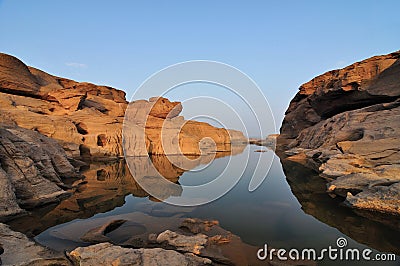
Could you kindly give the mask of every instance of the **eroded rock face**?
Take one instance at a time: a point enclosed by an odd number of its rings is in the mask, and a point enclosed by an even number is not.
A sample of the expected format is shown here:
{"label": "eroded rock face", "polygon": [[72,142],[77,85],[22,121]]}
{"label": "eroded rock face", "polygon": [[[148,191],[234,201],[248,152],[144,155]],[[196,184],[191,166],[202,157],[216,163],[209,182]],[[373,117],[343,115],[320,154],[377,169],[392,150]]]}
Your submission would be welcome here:
{"label": "eroded rock face", "polygon": [[248,142],[241,131],[237,131],[214,127],[206,123],[188,120],[179,115],[182,109],[180,102],[171,102],[167,99],[160,97],[153,97],[148,101],[144,100],[140,100],[130,103],[126,113],[124,124],[124,133],[125,151],[128,156],[145,156],[148,154],[161,155],[159,154],[176,155],[204,155],[219,151],[228,152],[233,150],[232,144],[237,144],[241,145]]}
{"label": "eroded rock face", "polygon": [[320,172],[322,177],[328,181],[329,192],[345,197],[347,205],[354,208],[377,211],[396,215],[400,214],[400,191],[398,185],[400,181],[400,70],[400,51],[387,55],[374,57],[354,64],[342,69],[328,72],[301,86],[299,92],[292,101],[286,114],[278,141],[279,149],[285,150],[289,158],[299,161]]}
{"label": "eroded rock face", "polygon": [[34,131],[25,129],[19,127],[0,124],[0,181],[1,185],[0,192],[0,219],[4,220],[23,213],[23,208],[31,208],[53,202],[56,202],[66,197],[70,194],[64,190],[65,186],[62,180],[79,176],[74,168],[67,159],[65,152],[57,142]]}
{"label": "eroded rock face", "polygon": [[70,156],[122,156],[121,135],[122,121],[127,104],[124,92],[105,86],[98,86],[90,83],[78,82],[50,75],[40,70],[27,66],[16,58],[9,55],[0,53],[0,122],[15,124],[21,127],[37,131],[49,137],[56,139],[64,148]]}

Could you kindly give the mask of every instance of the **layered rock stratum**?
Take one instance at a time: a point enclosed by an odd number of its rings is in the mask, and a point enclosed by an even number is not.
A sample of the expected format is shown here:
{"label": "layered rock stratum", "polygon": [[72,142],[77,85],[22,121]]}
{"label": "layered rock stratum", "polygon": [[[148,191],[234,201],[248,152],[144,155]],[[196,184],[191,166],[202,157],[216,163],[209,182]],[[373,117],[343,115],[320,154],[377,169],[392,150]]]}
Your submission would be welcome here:
{"label": "layered rock stratum", "polygon": [[285,152],[288,159],[300,162],[316,170],[327,182],[328,192],[345,198],[345,205],[358,209],[374,211],[396,215],[400,215],[400,76],[400,52],[395,52],[387,55],[377,56],[353,64],[342,69],[330,71],[321,75],[302,85],[296,95],[292,100],[285,116],[278,139],[278,149]]}

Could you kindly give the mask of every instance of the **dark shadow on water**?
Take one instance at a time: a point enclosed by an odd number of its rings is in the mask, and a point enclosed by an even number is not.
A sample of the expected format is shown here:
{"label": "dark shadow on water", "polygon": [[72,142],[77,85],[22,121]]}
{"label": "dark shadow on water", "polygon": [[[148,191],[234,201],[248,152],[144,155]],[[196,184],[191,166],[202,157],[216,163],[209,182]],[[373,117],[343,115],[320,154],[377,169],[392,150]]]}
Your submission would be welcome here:
{"label": "dark shadow on water", "polygon": [[376,213],[355,211],[346,207],[341,206],[342,198],[331,198],[326,192],[326,182],[313,171],[293,161],[282,159],[281,162],[285,175],[293,193],[300,203],[304,212],[316,218],[320,221],[332,227],[336,228],[344,234],[360,243],[364,244],[377,250],[387,252],[392,252],[400,255],[400,221],[399,217],[386,216]]}

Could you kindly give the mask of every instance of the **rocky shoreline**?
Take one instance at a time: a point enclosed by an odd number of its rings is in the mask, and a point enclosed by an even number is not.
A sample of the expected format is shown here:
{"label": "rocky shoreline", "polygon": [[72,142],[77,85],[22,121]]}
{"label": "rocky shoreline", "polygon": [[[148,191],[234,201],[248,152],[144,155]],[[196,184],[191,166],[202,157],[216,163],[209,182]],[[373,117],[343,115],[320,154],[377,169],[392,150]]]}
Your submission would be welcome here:
{"label": "rocky shoreline", "polygon": [[301,86],[298,93],[291,102],[284,119],[278,139],[277,151],[280,156],[303,164],[317,171],[327,182],[327,192],[344,198],[344,205],[356,209],[382,213],[396,216],[400,215],[400,104],[400,51],[386,55],[373,57],[339,70],[330,71],[315,78]]}

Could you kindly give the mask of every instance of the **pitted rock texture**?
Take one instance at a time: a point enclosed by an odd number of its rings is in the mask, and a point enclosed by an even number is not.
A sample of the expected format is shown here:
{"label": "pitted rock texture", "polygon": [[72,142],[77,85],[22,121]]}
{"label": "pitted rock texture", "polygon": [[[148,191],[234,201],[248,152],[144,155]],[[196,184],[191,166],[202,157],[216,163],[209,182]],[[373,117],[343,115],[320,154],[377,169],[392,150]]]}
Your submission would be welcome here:
{"label": "pitted rock texture", "polygon": [[278,149],[286,151],[290,159],[300,161],[321,173],[319,174],[328,181],[329,192],[346,197],[345,204],[350,207],[398,215],[400,214],[400,192],[398,184],[400,180],[400,51],[386,55],[373,57],[351,65],[343,69],[331,71],[317,77],[301,86],[299,91],[290,104],[283,122],[278,140]]}

